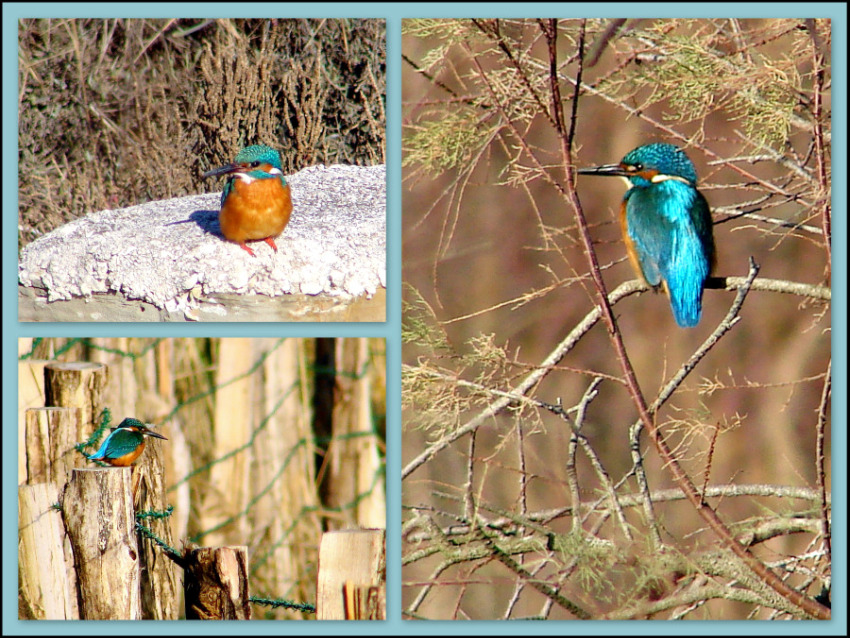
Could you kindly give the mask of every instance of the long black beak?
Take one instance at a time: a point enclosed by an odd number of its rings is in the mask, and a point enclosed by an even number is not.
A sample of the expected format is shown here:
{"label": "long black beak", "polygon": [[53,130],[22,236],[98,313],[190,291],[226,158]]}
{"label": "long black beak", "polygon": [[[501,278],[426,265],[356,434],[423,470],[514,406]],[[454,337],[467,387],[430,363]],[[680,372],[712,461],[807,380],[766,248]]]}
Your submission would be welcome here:
{"label": "long black beak", "polygon": [[615,176],[628,177],[633,174],[629,172],[619,164],[609,164],[595,167],[583,168],[578,169],[576,173],[583,174],[606,176]]}
{"label": "long black beak", "polygon": [[203,178],[207,178],[235,172],[245,172],[246,166],[242,164],[231,163],[211,170],[206,172],[202,175]]}
{"label": "long black beak", "polygon": [[148,429],[146,429],[142,431],[144,435],[145,435],[166,440],[168,438],[158,433]]}

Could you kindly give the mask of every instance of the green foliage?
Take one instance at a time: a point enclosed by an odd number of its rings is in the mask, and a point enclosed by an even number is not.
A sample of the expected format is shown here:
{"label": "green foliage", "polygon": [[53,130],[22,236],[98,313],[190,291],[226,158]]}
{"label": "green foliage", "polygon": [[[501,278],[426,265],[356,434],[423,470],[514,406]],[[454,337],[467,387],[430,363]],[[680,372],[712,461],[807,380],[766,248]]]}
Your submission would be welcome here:
{"label": "green foliage", "polygon": [[[493,335],[478,335],[468,339],[463,353],[452,345],[444,329],[436,320],[433,310],[421,296],[411,289],[408,300],[403,301],[402,341],[411,347],[405,351],[409,354],[415,349],[424,353],[418,366],[405,366],[402,372],[402,404],[409,412],[408,426],[427,430],[436,435],[443,435],[455,428],[460,414],[477,406],[486,404],[490,397],[489,387],[501,385],[507,376],[510,365],[506,351],[495,343]],[[459,387],[458,382],[461,376],[471,377],[472,381]]]}
{"label": "green foliage", "polygon": [[[402,35],[425,39],[441,41],[444,46],[468,42],[472,39],[483,39],[473,26],[471,20],[465,19],[434,19],[428,18],[422,19],[415,18],[403,20],[402,25]],[[437,58],[426,54],[425,58],[432,57]]]}
{"label": "green foliage", "polygon": [[437,326],[434,313],[424,298],[414,289],[408,286],[406,290],[408,294],[407,298],[403,300],[401,336],[403,343],[418,344],[426,348],[429,353],[447,353],[451,351],[445,331]]}
{"label": "green foliage", "polygon": [[478,128],[475,113],[469,108],[459,107],[456,111],[440,114],[437,119],[421,121],[419,125],[409,128],[407,133],[402,166],[420,165],[428,172],[436,175],[468,165],[479,145],[489,137],[486,131]]}
{"label": "green foliage", "polygon": [[[643,89],[649,94],[642,101],[644,109],[655,103],[665,104],[665,120],[680,123],[702,119],[726,108],[730,119],[741,121],[747,134],[758,144],[767,144],[779,149],[784,145],[791,131],[791,120],[798,102],[797,96],[806,89],[796,66],[811,40],[806,31],[797,28],[798,21],[786,20],[771,21],[765,35],[760,31],[739,34],[739,50],[729,52],[727,34],[716,28],[712,21],[682,21],[674,31],[667,22],[656,23],[644,31],[637,31],[615,44],[619,53],[650,59],[630,67],[634,72],[613,79],[610,86],[620,85],[619,94],[630,89],[636,94]],[[779,56],[763,49],[781,34],[788,52]]]}
{"label": "green foliage", "polygon": [[614,566],[618,558],[615,546],[612,542],[593,537],[580,530],[572,530],[565,534],[551,534],[550,539],[550,549],[557,553],[562,562],[575,567],[575,576],[581,588],[597,597],[603,596],[607,599],[612,599],[613,593],[610,589],[605,587],[607,582],[605,578],[606,572]]}

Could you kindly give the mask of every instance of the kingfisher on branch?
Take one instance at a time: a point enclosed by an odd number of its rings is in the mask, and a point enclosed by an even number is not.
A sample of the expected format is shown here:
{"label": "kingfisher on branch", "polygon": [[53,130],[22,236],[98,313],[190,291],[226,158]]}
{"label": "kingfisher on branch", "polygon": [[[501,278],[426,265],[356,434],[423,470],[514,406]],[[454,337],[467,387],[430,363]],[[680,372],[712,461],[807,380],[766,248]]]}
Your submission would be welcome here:
{"label": "kingfisher on branch", "polygon": [[715,264],[715,250],[710,209],[706,200],[696,187],[697,175],[693,164],[681,148],[667,143],[654,143],[634,148],[619,163],[577,170],[581,174],[624,177],[629,186],[621,205],[619,217],[621,229],[631,265],[638,277],[655,290],[662,286],[669,297],[675,320],[680,327],[695,327],[701,319],[703,287]]}
{"label": "kingfisher on branch", "polygon": [[228,175],[221,198],[221,209],[219,215],[221,232],[226,239],[237,243],[253,257],[254,251],[246,245],[246,241],[263,240],[277,252],[274,238],[282,233],[290,218],[292,207],[290,188],[283,175],[279,152],[265,145],[253,145],[242,149],[236,156],[234,162],[209,171],[203,174],[203,178]]}

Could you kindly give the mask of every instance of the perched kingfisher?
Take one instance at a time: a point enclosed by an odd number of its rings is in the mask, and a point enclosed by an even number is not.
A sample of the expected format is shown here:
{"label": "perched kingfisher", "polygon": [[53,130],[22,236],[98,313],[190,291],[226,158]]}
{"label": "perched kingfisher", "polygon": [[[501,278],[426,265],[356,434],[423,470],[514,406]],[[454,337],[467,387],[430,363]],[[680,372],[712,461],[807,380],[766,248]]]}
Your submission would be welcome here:
{"label": "perched kingfisher", "polygon": [[680,327],[696,326],[701,318],[703,287],[715,264],[715,251],[710,210],[706,198],[696,189],[697,175],[693,164],[681,148],[667,143],[654,143],[641,146],[627,153],[620,163],[577,170],[581,174],[624,177],[629,186],[621,205],[619,220],[630,262],[636,274],[654,289],[663,286],[670,300],[674,317]]}
{"label": "perched kingfisher", "polygon": [[145,424],[134,418],[125,418],[109,435],[103,442],[95,454],[88,456],[89,460],[105,462],[110,465],[123,467],[130,466],[141,455],[145,448],[144,436],[149,436],[167,440],[164,436],[149,429]]}
{"label": "perched kingfisher", "polygon": [[241,150],[236,156],[234,162],[204,173],[203,178],[228,175],[222,194],[219,220],[222,234],[226,239],[237,243],[254,257],[252,249],[246,245],[245,241],[264,240],[277,252],[277,247],[273,238],[281,234],[289,221],[292,210],[290,188],[283,175],[279,152],[265,145],[252,145]]}

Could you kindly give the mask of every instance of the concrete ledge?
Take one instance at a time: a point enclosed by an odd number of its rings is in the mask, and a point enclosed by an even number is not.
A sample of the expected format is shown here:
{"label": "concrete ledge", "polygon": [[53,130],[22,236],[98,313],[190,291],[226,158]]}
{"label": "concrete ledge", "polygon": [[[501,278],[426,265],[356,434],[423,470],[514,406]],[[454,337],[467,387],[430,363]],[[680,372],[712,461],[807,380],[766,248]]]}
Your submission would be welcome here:
{"label": "concrete ledge", "polygon": [[18,286],[19,321],[78,322],[164,322],[191,320],[213,322],[385,322],[386,290],[381,288],[372,297],[336,298],[325,295],[287,295],[279,297],[270,297],[263,295],[219,295],[198,301],[191,311],[169,312],[145,301],[128,299],[119,293],[98,293],[88,297],[48,303],[46,290]]}
{"label": "concrete ledge", "polygon": [[192,196],[93,213],[61,227],[28,245],[21,253],[19,268],[19,321],[385,321],[386,253],[386,200],[385,167],[314,166],[287,177],[292,189],[294,212],[285,232],[277,239],[278,253],[262,241],[251,244],[255,257],[221,237],[218,223],[219,193]]}

